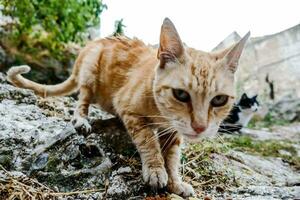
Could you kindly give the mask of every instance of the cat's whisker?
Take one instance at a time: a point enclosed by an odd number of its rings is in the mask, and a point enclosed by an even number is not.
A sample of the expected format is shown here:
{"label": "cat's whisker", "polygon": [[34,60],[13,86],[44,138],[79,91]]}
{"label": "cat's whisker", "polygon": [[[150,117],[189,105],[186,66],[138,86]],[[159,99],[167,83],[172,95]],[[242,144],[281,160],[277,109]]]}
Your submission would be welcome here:
{"label": "cat's whisker", "polygon": [[[173,131],[170,135],[169,137],[163,146],[162,149],[163,152],[161,153],[165,154],[168,149],[171,144],[172,146],[172,144],[176,138],[176,132],[178,131]],[[172,141],[168,142],[170,138],[172,139],[170,140]],[[166,143],[167,145],[165,148]]]}
{"label": "cat's whisker", "polygon": [[235,132],[232,132],[226,129],[219,128],[219,130],[224,131],[227,133],[232,134]]}
{"label": "cat's whisker", "polygon": [[145,127],[156,125],[164,125],[169,126],[169,123],[167,122],[152,122],[154,123],[149,123],[144,125],[139,128],[139,130],[143,129]]}
{"label": "cat's whisker", "polygon": [[163,130],[164,131],[159,132],[158,137],[158,139],[162,137],[171,133],[172,134],[176,132],[178,132],[174,129],[175,128],[171,126],[169,127],[168,128]]}
{"label": "cat's whisker", "polygon": [[175,131],[174,130],[172,126],[168,126],[170,127],[164,129],[161,131],[155,134],[159,137],[157,138],[159,138],[167,134],[171,131]]}
{"label": "cat's whisker", "polygon": [[[152,137],[147,141],[143,144],[146,145],[156,140],[157,139],[159,139],[159,137],[162,137],[170,133],[169,130],[167,132],[161,133],[160,136],[159,134],[157,138],[156,135]],[[133,157],[137,152],[139,150],[136,150],[131,157],[132,159]]]}
{"label": "cat's whisker", "polygon": [[[157,138],[158,140],[160,136],[161,137],[168,134],[169,133],[164,131],[169,131],[167,130],[171,128],[172,127],[167,127],[169,128],[164,129],[161,131],[157,133],[142,145],[146,145],[156,140]],[[132,159],[134,155],[139,151],[137,150],[132,154],[131,159]]]}
{"label": "cat's whisker", "polygon": [[237,124],[229,124],[223,123],[225,124],[220,124],[224,126],[237,127],[241,127],[241,125]]}
{"label": "cat's whisker", "polygon": [[174,124],[180,129],[184,130],[185,129],[186,129],[185,123],[180,122],[182,123],[178,123],[177,120]]}
{"label": "cat's whisker", "polygon": [[136,117],[147,118],[162,118],[171,120],[175,120],[173,118],[165,116],[157,115],[150,115],[146,116],[140,115]]}
{"label": "cat's whisker", "polygon": [[168,143],[171,137],[172,139],[173,135],[174,131],[173,133],[172,131],[167,139],[164,143],[162,147],[161,148],[162,154],[164,154],[167,148],[165,149],[164,149]]}
{"label": "cat's whisker", "polygon": [[144,143],[146,145],[152,142],[157,139],[158,139],[163,136],[169,134],[169,131],[172,130],[172,127],[167,127],[169,128],[164,129],[161,131],[157,133],[147,141]]}

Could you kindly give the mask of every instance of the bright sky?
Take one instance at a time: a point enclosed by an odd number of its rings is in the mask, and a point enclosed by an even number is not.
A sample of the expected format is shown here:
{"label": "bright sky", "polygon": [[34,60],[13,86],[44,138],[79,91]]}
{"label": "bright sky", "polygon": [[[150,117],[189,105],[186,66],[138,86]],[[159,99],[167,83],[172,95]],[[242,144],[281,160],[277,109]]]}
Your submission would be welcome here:
{"label": "bright sky", "polygon": [[101,14],[101,36],[103,37],[111,34],[114,29],[114,21],[122,18],[125,25],[125,34],[130,37],[135,36],[142,40],[146,43],[155,44],[159,43],[159,35],[161,23],[165,17],[169,17],[175,25],[183,41],[189,46],[202,50],[209,51],[213,48],[227,36],[235,30],[242,36],[250,29],[252,37],[276,33],[300,23],[300,0],[204,0],[187,0],[183,1],[175,0],[102,0],[109,7]]}

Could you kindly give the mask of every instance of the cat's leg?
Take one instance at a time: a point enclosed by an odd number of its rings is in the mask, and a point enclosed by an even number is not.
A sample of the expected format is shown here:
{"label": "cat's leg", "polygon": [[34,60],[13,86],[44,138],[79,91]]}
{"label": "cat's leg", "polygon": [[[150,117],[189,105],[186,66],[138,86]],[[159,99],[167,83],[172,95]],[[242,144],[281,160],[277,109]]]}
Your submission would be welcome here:
{"label": "cat's leg", "polygon": [[143,177],[144,181],[154,188],[162,188],[167,185],[168,177],[164,164],[164,160],[161,154],[160,146],[159,141],[154,133],[141,118],[131,114],[124,113],[120,115],[126,127],[128,132],[132,139],[139,153],[141,158],[142,164]]}
{"label": "cat's leg", "polygon": [[90,88],[86,86],[81,86],[80,89],[79,99],[74,114],[72,121],[72,123],[76,129],[83,128],[86,132],[87,133],[91,131],[91,126],[88,121],[87,119],[88,115],[89,107],[91,100],[92,96],[92,92]]}
{"label": "cat's leg", "polygon": [[186,197],[194,195],[194,191],[191,185],[182,181],[181,177],[179,172],[180,164],[181,151],[180,146],[182,142],[182,138],[180,136],[176,135],[172,135],[170,136],[166,136],[161,139],[161,145],[164,147],[162,151],[163,151],[163,155],[165,160],[165,164],[167,171],[169,179],[168,180],[168,190],[176,194],[181,195]]}

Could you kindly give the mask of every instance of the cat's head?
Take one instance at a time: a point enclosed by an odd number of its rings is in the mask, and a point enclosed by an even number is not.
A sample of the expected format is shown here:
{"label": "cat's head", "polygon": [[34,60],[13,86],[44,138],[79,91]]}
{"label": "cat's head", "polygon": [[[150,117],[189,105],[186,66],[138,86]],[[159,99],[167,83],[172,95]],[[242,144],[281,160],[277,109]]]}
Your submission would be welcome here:
{"label": "cat's head", "polygon": [[259,102],[257,100],[257,95],[256,95],[252,97],[248,97],[246,93],[243,93],[237,105],[239,106],[242,111],[252,112],[256,112],[259,108]]}
{"label": "cat's head", "polygon": [[155,74],[155,79],[153,85],[153,92],[157,106],[163,116],[168,120],[170,125],[189,140],[194,141],[204,136],[212,136],[216,134],[220,123],[229,113],[234,102],[234,74],[237,68],[239,58],[246,42],[249,36],[249,33],[237,43],[231,47],[219,52],[208,53],[185,47],[182,42],[173,24],[169,19],[165,19],[161,28],[160,43],[158,53],[159,64],[156,69]]}

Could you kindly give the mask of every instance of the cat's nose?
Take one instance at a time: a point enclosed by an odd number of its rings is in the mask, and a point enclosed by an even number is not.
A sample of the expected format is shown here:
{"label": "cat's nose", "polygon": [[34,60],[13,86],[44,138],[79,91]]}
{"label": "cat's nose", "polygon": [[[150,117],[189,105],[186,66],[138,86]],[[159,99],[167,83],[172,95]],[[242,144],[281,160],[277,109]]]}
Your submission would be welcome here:
{"label": "cat's nose", "polygon": [[203,125],[199,124],[195,122],[193,122],[192,121],[191,126],[196,133],[199,134],[205,131],[207,127]]}

